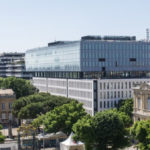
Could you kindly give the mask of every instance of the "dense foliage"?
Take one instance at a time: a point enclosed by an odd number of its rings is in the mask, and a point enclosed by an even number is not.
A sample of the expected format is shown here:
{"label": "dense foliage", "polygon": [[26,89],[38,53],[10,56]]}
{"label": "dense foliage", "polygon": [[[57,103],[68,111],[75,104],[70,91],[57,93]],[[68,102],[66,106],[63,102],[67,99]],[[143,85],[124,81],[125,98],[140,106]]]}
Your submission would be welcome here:
{"label": "dense foliage", "polygon": [[83,108],[81,103],[77,103],[76,101],[72,101],[71,103],[62,105],[63,106],[56,107],[51,111],[47,113],[43,116],[39,116],[33,123],[34,125],[35,123],[36,127],[39,122],[45,125],[45,131],[50,133],[53,132],[63,131],[64,133],[69,134],[71,133],[73,124],[77,122],[77,120],[81,119],[82,117],[86,115],[86,113],[84,109]]}
{"label": "dense foliage", "polygon": [[120,100],[118,104],[118,109],[120,112],[124,112],[125,113],[129,116],[132,117],[133,107],[133,99],[127,99],[125,100]]}
{"label": "dense foliage", "polygon": [[98,149],[105,150],[109,147],[108,146],[112,147],[112,149],[116,149],[123,146],[127,145],[128,141],[128,139],[124,137],[127,133],[125,129],[124,123],[119,113],[115,110],[108,110],[106,111],[101,112],[97,113],[94,117],[85,117],[81,119],[83,120],[78,120],[78,122],[73,126],[73,130],[75,133],[74,138],[83,141],[87,146],[89,150],[91,147],[95,147]]}
{"label": "dense foliage", "polygon": [[11,89],[15,92],[16,96],[17,99],[21,97],[33,94],[37,92],[38,90],[31,84],[29,80],[27,80],[20,78],[13,77],[9,77],[7,78],[0,78],[0,88],[4,88]]}
{"label": "dense foliage", "polygon": [[137,141],[138,139],[139,145],[138,143],[140,150],[150,150],[150,120],[146,120],[148,121],[139,121],[135,123],[131,129],[131,134]]}
{"label": "dense foliage", "polygon": [[[1,134],[3,133],[0,132],[0,143],[3,143],[5,139],[5,136]],[[1,131],[2,127],[0,124],[0,129]]]}
{"label": "dense foliage", "polygon": [[117,112],[120,118],[123,122],[125,127],[127,128],[131,126],[132,122],[132,118],[124,112],[118,111],[116,110],[118,109],[113,109],[114,112],[115,110],[116,114]]}
{"label": "dense foliage", "polygon": [[37,115],[44,114],[49,111],[53,109],[57,106],[61,106],[62,105],[70,102],[74,100],[66,98],[65,97],[53,96],[47,93],[36,93],[38,94],[31,95],[24,97],[22,97],[17,100],[13,103],[13,112],[14,116],[15,116],[20,119],[32,119],[37,117]]}
{"label": "dense foliage", "polygon": [[78,141],[79,140],[83,141],[85,143],[86,149],[87,150],[91,150],[94,145],[94,138],[92,137],[96,136],[94,134],[94,130],[92,122],[93,121],[91,116],[89,115],[84,116],[82,119],[81,119],[76,122],[73,126],[72,129],[75,134],[74,135],[74,139]]}

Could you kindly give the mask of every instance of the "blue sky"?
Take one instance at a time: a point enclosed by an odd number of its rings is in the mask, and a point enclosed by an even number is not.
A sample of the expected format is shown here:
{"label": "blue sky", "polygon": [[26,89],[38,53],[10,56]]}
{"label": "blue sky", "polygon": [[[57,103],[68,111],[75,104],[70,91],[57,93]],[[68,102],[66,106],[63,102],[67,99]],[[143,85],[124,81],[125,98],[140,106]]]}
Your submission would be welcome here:
{"label": "blue sky", "polygon": [[150,27],[150,0],[0,0],[0,52],[20,51],[20,52],[36,47],[46,46],[48,42],[51,42],[55,40],[79,40],[81,36],[86,35],[136,35],[138,39],[145,39],[145,29]]}

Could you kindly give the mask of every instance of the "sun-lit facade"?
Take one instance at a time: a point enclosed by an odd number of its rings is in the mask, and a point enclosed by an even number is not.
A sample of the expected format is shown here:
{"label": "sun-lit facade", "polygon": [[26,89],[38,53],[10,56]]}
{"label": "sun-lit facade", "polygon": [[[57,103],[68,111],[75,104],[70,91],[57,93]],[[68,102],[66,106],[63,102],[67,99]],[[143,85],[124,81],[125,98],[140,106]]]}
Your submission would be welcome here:
{"label": "sun-lit facade", "polygon": [[30,50],[26,51],[26,70],[33,72],[33,75],[37,77],[42,77],[63,78],[79,78],[77,79],[84,78],[109,78],[107,77],[113,78],[122,77],[120,78],[139,77],[149,77],[150,63],[149,59],[150,59],[150,42],[136,41],[134,37],[102,37],[89,36],[87,37],[82,37],[80,41],[75,41],[67,42],[61,41],[59,42],[49,43],[48,47],[37,48]]}
{"label": "sun-lit facade", "polygon": [[136,41],[136,37],[120,36],[106,36],[102,37],[98,36],[87,36],[82,38],[78,41],[60,41],[52,43],[49,43],[47,47],[37,48],[27,51],[25,56],[26,64],[26,70],[32,72],[33,76],[32,83],[42,92],[48,92],[54,95],[63,96],[75,99],[82,103],[84,108],[89,114],[94,115],[96,112],[101,111],[115,107],[120,99],[125,99],[133,97],[132,88],[135,83],[144,83],[150,82],[150,43],[142,41]]}

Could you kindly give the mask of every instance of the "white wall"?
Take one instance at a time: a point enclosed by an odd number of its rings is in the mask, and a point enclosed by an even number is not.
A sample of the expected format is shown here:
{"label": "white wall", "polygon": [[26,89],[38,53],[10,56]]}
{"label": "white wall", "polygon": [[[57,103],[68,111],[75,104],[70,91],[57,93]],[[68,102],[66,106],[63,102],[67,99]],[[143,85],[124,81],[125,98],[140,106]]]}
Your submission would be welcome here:
{"label": "white wall", "polygon": [[[93,79],[69,79],[49,78],[35,78],[34,76],[33,80],[33,84],[41,91],[39,92],[48,92],[54,95],[62,96],[72,98],[77,100],[82,103],[83,103],[83,106],[88,113],[92,115],[94,115],[94,92],[93,86],[94,82]],[[133,97],[132,88],[135,82],[136,83],[150,82],[150,79],[97,79],[97,93],[98,97],[97,102],[98,111],[101,111],[115,107],[115,103],[117,104],[120,99],[124,99],[131,98]]]}
{"label": "white wall", "polygon": [[53,95],[68,97],[74,99],[78,100],[79,102],[83,103],[83,107],[85,108],[86,112],[87,112],[92,115],[94,115],[93,106],[93,80],[79,80],[67,79],[49,78],[36,78],[34,77],[32,82],[34,86],[36,86],[39,90],[41,92],[48,92],[52,94]]}
{"label": "white wall", "polygon": [[135,82],[136,83],[150,82],[150,79],[101,79],[99,80],[98,81],[98,111],[103,111],[101,110],[109,109],[114,107],[115,103],[118,103],[118,100],[123,99],[132,98],[133,96],[132,88]]}

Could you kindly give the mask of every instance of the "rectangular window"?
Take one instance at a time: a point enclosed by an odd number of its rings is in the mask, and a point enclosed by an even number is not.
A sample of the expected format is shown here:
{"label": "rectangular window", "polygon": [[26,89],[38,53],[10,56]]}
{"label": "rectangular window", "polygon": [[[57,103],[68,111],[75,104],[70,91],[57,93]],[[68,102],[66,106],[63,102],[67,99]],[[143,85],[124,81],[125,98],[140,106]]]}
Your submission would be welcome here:
{"label": "rectangular window", "polygon": [[9,103],[9,109],[12,109],[12,103]]}
{"label": "rectangular window", "polygon": [[104,99],[106,99],[106,92],[104,92]]}
{"label": "rectangular window", "polygon": [[2,113],[2,119],[6,119],[6,114],[4,113]]}
{"label": "rectangular window", "polygon": [[100,99],[102,99],[102,92],[100,92]]}
{"label": "rectangular window", "polygon": [[124,95],[122,90],[121,95],[122,93],[122,98],[124,98]]}
{"label": "rectangular window", "polygon": [[120,98],[120,91],[118,91],[118,98]]}
{"label": "rectangular window", "polygon": [[99,58],[99,62],[105,62],[105,58]]}
{"label": "rectangular window", "polygon": [[111,107],[109,105],[109,101],[107,101],[107,108]]}
{"label": "rectangular window", "polygon": [[111,91],[111,98],[113,98],[113,91]]}
{"label": "rectangular window", "polygon": [[120,89],[120,83],[118,81],[118,89]]}
{"label": "rectangular window", "polygon": [[104,109],[106,106],[106,104],[104,100]]}
{"label": "rectangular window", "polygon": [[107,83],[107,89],[109,89],[109,83]]}
{"label": "rectangular window", "polygon": [[141,100],[142,99],[138,98],[138,109],[141,109]]}
{"label": "rectangular window", "polygon": [[136,60],[136,58],[131,58],[129,59],[131,62],[135,62]]}
{"label": "rectangular window", "polygon": [[113,101],[111,101],[111,108],[113,108]]}
{"label": "rectangular window", "polygon": [[2,103],[1,107],[2,105],[2,110],[5,110],[5,103]]}
{"label": "rectangular window", "polygon": [[102,83],[100,83],[100,89],[102,89]]}
{"label": "rectangular window", "polygon": [[129,87],[131,90],[131,82],[129,82]]}
{"label": "rectangular window", "polygon": [[114,93],[114,98],[116,98],[116,90]]}
{"label": "rectangular window", "polygon": [[100,101],[100,108],[102,108],[102,101]]}
{"label": "rectangular window", "polygon": [[103,85],[103,89],[105,89],[105,82]]}
{"label": "rectangular window", "polygon": [[116,89],[116,83],[114,83],[114,89]]}
{"label": "rectangular window", "polygon": [[125,86],[127,90],[127,82],[125,82]]}
{"label": "rectangular window", "polygon": [[123,90],[123,83],[122,81],[121,87]]}
{"label": "rectangular window", "polygon": [[107,99],[109,99],[109,92],[107,92]]}

